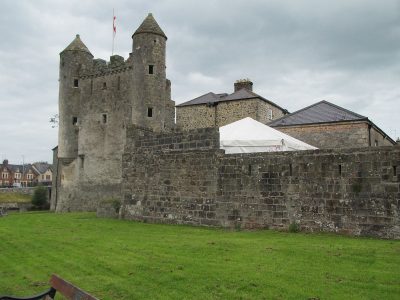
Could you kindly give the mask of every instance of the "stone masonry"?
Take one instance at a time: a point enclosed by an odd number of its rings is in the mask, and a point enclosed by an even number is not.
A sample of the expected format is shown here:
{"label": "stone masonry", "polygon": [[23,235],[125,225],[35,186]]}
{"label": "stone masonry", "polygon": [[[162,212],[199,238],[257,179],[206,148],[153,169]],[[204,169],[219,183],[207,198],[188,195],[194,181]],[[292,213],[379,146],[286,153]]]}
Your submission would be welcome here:
{"label": "stone masonry", "polygon": [[120,214],[122,218],[155,222],[252,229],[257,228],[287,229],[290,223],[297,223],[304,231],[324,231],[358,235],[400,239],[400,196],[399,183],[400,147],[385,147],[293,152],[240,154],[226,155],[219,147],[219,135],[216,129],[203,129],[162,134],[154,134],[149,131],[134,127],[130,127],[127,132],[128,141],[123,157],[123,199]]}
{"label": "stone masonry", "polygon": [[[253,84],[248,78],[244,80],[239,80],[234,83],[234,93],[230,95],[226,94],[215,94],[211,93],[201,96],[207,99],[207,95],[213,94],[221,99],[210,98],[210,101],[205,100],[199,103],[191,103],[194,101],[189,101],[176,106],[176,123],[177,127],[186,130],[211,127],[220,127],[247,117],[250,117],[264,124],[283,116],[287,111],[270,101],[252,92]],[[240,94],[240,90],[245,90],[249,92]],[[228,99],[233,96],[236,100]]]}
{"label": "stone masonry", "polygon": [[278,127],[273,127],[276,129],[309,144],[322,149],[339,148],[367,147],[370,146],[392,146],[392,143],[380,133],[373,128],[369,128],[369,123],[362,121],[356,122],[340,122],[320,124],[313,124],[296,126]]}
{"label": "stone masonry", "polygon": [[122,178],[121,161],[126,135],[125,131],[127,126],[133,124],[150,128],[156,132],[171,130],[174,126],[174,103],[171,99],[171,83],[166,77],[166,44],[167,38],[150,13],[132,36],[132,52],[126,60],[118,55],[111,56],[109,63],[101,59],[95,59],[78,35],[67,48],[60,53],[59,132],[59,142],[54,164],[57,168],[57,179],[52,199],[51,208],[57,211],[96,210],[100,200],[119,197]]}
{"label": "stone masonry", "polygon": [[247,117],[250,117],[264,124],[268,122],[268,109],[272,110],[273,115],[277,118],[283,116],[282,110],[260,99],[255,98],[253,99],[249,99],[225,102],[221,102],[217,105],[211,106],[204,104],[189,106],[177,107],[177,124],[181,129],[188,130],[197,128],[216,127],[223,126]]}

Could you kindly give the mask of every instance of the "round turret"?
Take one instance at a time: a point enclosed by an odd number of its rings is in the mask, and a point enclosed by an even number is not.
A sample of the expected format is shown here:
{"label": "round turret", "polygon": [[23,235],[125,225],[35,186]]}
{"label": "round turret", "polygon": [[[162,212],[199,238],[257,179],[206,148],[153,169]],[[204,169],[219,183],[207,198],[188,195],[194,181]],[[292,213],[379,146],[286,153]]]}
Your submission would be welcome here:
{"label": "round turret", "polygon": [[60,54],[59,95],[59,141],[58,156],[64,158],[72,158],[77,156],[78,146],[78,128],[80,117],[80,98],[81,94],[80,85],[80,76],[86,73],[92,68],[93,60],[93,56],[81,40],[78,34],[75,38]]}
{"label": "round turret", "polygon": [[133,84],[136,88],[133,92],[133,101],[132,118],[133,124],[150,128],[156,131],[160,131],[164,130],[165,124],[165,109],[168,98],[167,92],[166,75],[166,43],[167,37],[151,14],[149,14],[132,36],[133,42],[132,52],[133,74]]}

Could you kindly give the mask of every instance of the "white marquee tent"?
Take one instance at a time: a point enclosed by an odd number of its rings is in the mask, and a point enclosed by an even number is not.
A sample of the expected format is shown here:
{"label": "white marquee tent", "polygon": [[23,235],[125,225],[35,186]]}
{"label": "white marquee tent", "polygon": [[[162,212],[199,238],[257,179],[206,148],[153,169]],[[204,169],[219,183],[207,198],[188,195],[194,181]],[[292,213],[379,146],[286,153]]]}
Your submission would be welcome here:
{"label": "white marquee tent", "polygon": [[310,150],[319,149],[301,141],[263,124],[249,117],[237,121],[219,128],[220,136],[220,148],[225,150],[226,154],[241,153],[266,152],[289,151]]}

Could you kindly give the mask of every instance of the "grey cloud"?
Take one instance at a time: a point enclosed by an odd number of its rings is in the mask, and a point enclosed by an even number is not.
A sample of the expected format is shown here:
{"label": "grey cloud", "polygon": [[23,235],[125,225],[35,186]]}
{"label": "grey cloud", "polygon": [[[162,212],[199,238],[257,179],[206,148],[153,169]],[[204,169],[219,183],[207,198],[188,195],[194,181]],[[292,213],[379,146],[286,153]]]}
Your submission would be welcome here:
{"label": "grey cloud", "polygon": [[253,80],[255,91],[292,111],[323,99],[331,101],[369,117],[388,133],[400,132],[396,118],[400,111],[400,91],[398,85],[400,74],[400,1],[394,0],[378,1],[369,0],[311,1],[256,0],[252,1],[180,1],[176,0],[138,1],[122,0],[111,3],[105,0],[71,1],[29,0],[14,1],[4,0],[2,7],[7,13],[0,16],[0,29],[3,35],[0,47],[0,120],[7,131],[3,136],[9,141],[0,145],[0,154],[17,159],[28,151],[20,149],[31,149],[31,160],[51,160],[51,150],[57,140],[57,132],[48,125],[48,118],[57,111],[58,85],[58,55],[72,40],[76,33],[80,33],[83,40],[95,57],[108,59],[111,53],[111,17],[113,5],[117,16],[116,52],[126,57],[131,50],[131,36],[148,12],[152,12],[168,36],[167,61],[167,73],[172,82],[173,99],[180,103],[210,91],[221,92],[232,92],[234,80],[247,77]]}

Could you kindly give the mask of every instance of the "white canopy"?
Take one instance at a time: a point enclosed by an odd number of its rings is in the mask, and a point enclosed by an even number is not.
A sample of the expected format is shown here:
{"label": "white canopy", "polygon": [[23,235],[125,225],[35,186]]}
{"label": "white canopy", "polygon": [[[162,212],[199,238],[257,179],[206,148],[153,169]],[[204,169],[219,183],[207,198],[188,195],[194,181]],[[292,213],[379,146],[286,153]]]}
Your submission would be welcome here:
{"label": "white canopy", "polygon": [[263,124],[249,117],[237,121],[219,128],[220,136],[220,148],[225,150],[226,154],[241,153],[266,152],[287,151],[310,150],[319,149],[301,141]]}

